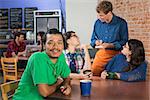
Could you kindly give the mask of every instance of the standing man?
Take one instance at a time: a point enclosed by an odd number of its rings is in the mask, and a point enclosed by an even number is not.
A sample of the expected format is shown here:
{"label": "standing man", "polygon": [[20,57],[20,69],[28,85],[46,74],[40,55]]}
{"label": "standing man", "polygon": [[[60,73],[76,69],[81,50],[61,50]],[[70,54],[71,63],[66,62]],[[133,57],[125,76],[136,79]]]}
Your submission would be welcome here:
{"label": "standing man", "polygon": [[93,33],[91,39],[91,46],[94,47],[98,47],[99,49],[99,51],[97,52],[93,62],[92,69],[93,75],[97,75],[99,76],[102,71],[103,71],[106,64],[114,55],[118,54],[121,49],[122,49],[123,45],[125,45],[128,40],[128,29],[127,22],[123,19],[117,16],[112,12],[113,10],[112,3],[108,1],[103,1],[98,4],[96,9],[98,18],[95,23],[94,26]]}
{"label": "standing man", "polygon": [[71,91],[70,80],[69,76],[70,72],[70,70],[66,62],[64,54],[62,52],[64,48],[64,39],[62,33],[55,29],[50,29],[52,30],[48,31],[43,41],[44,41],[45,47],[45,51],[41,52],[37,52],[31,55],[29,59],[25,70],[22,77],[21,78],[18,88],[15,93],[13,100],[43,100],[45,96],[46,97],[52,94],[53,93],[62,85],[63,87],[61,90],[61,92],[65,95],[69,95]]}
{"label": "standing man", "polygon": [[24,40],[24,34],[20,32],[19,32],[15,34],[14,40],[9,43],[8,46],[7,50],[6,57],[14,57],[22,55],[25,53],[26,45],[25,41]]}

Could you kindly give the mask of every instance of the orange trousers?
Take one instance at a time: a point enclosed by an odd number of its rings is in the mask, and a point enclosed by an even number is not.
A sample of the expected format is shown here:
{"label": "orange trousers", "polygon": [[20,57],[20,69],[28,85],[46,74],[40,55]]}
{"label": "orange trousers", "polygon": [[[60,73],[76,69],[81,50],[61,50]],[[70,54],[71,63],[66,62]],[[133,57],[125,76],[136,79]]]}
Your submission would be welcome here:
{"label": "orange trousers", "polygon": [[100,76],[101,72],[105,69],[105,65],[107,64],[109,60],[111,60],[112,57],[119,53],[119,51],[111,50],[101,49],[96,53],[92,66],[92,71],[94,76]]}

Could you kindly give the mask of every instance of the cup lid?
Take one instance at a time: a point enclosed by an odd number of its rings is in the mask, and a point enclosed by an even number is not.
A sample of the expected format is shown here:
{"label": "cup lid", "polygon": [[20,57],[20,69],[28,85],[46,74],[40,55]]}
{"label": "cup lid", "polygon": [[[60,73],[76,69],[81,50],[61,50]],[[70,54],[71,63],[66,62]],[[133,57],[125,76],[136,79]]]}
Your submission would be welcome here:
{"label": "cup lid", "polygon": [[86,83],[89,82],[93,82],[90,80],[80,80],[80,82]]}

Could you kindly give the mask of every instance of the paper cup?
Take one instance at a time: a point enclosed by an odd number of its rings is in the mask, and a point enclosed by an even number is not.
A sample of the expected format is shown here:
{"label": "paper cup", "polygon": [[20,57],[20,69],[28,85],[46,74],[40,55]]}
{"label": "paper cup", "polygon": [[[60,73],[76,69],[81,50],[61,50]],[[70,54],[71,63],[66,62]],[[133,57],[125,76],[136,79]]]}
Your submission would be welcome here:
{"label": "paper cup", "polygon": [[91,92],[91,87],[92,81],[90,80],[80,80],[80,85],[81,95],[84,96],[90,96]]}

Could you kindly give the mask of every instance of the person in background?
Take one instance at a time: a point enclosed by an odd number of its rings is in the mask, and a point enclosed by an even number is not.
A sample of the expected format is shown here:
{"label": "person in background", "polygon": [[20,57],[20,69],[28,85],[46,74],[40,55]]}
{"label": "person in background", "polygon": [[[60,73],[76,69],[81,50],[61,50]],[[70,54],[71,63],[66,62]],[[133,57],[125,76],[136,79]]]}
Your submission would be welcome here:
{"label": "person in background", "polygon": [[43,51],[43,45],[42,38],[45,33],[44,31],[39,31],[37,34],[37,44],[39,48],[40,46],[41,50],[39,51]]}
{"label": "person in background", "polygon": [[25,54],[26,44],[24,38],[24,34],[20,32],[19,32],[15,34],[14,40],[9,43],[8,44],[7,50],[6,57],[13,57],[20,56],[24,54]]}
{"label": "person in background", "polygon": [[126,81],[142,81],[146,79],[146,75],[147,63],[145,61],[145,53],[144,49],[143,44],[142,42],[136,39],[131,39],[125,44],[127,45],[123,46],[123,49],[120,54],[118,54],[111,59],[106,66],[104,71],[101,74],[101,78],[104,79],[108,78],[109,79],[118,79]]}
{"label": "person in background", "polygon": [[37,52],[31,55],[29,59],[25,70],[22,76],[18,87],[13,97],[13,100],[31,100],[32,97],[32,100],[41,100],[45,98],[53,93],[61,86],[63,86],[63,88],[61,88],[61,92],[65,95],[69,95],[71,93],[70,78],[69,79],[70,70],[67,64],[66,63],[64,54],[62,52],[64,48],[64,39],[62,33],[60,32],[56,29],[50,29],[45,35],[43,41],[45,45],[45,51],[41,52]]}
{"label": "person in background", "polygon": [[92,69],[93,75],[95,75],[99,76],[104,69],[104,67],[110,59],[114,56],[119,53],[119,52],[122,48],[122,47],[128,40],[128,31],[127,22],[123,19],[117,16],[112,12],[113,10],[112,3],[104,0],[105,1],[102,1],[98,4],[96,9],[98,18],[95,23],[91,39],[91,46],[95,48],[99,48],[98,52],[97,52],[92,65]]}
{"label": "person in background", "polygon": [[66,42],[66,46],[64,52],[66,59],[68,65],[69,65],[71,72],[70,77],[73,78],[84,78],[83,71],[86,70],[91,70],[91,67],[90,58],[88,54],[88,50],[87,50],[85,45],[81,46],[79,38],[75,32],[73,31],[69,31],[64,34],[64,35]]}
{"label": "person in background", "polygon": [[11,32],[14,36],[19,32],[21,32],[21,29],[17,28],[13,29]]}

